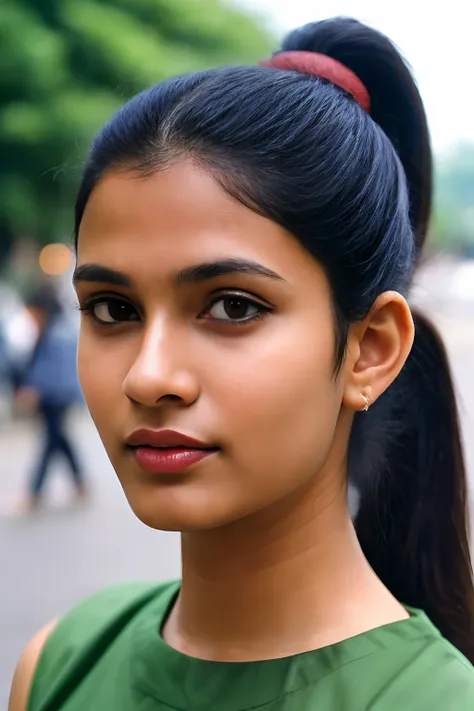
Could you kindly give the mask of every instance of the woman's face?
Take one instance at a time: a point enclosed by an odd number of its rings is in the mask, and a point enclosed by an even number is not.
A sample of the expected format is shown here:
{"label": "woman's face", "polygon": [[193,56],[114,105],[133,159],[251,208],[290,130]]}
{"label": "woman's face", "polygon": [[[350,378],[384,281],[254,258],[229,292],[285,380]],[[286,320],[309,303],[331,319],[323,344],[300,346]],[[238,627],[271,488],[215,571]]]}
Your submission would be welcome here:
{"label": "woman's face", "polygon": [[[88,406],[133,511],[147,526],[173,530],[202,530],[225,525],[271,506],[317,478],[335,445],[342,398],[342,384],[334,378],[334,325],[328,283],[321,267],[290,234],[273,222],[258,215],[227,195],[210,175],[188,160],[145,179],[129,172],[117,172],[106,175],[91,194],[80,229],[76,281],[79,302],[83,310],[79,354],[79,372]],[[212,450],[172,449],[178,443],[164,429],[190,436]]]}

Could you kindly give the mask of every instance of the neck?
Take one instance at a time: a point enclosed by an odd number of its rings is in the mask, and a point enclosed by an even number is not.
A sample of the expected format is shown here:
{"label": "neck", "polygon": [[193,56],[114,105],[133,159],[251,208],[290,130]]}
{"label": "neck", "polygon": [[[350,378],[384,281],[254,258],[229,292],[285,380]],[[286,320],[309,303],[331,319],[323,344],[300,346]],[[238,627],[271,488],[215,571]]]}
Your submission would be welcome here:
{"label": "neck", "polygon": [[311,487],[294,494],[291,501],[280,502],[270,509],[226,527],[211,531],[187,533],[182,536],[183,577],[180,595],[164,629],[165,640],[172,646],[191,656],[219,661],[245,661],[288,656],[331,644],[376,627],[408,617],[407,613],[382,584],[370,567],[361,550],[350,517],[345,486],[340,485],[339,490],[316,494]]}

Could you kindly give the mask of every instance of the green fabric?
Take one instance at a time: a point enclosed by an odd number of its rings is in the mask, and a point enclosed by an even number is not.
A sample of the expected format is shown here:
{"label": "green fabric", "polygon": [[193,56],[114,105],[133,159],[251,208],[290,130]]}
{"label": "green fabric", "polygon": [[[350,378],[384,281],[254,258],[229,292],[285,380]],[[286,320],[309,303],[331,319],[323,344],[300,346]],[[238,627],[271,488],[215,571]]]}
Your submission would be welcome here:
{"label": "green fabric", "polygon": [[445,640],[422,612],[410,609],[411,619],[382,627],[321,649],[287,658],[259,662],[231,663],[210,662],[187,657],[166,645],[158,633],[179,590],[179,583],[155,584],[145,583],[118,586],[104,591],[85,601],[64,618],[50,637],[41,656],[31,690],[28,711],[213,711],[347,711],[474,711],[474,667]]}

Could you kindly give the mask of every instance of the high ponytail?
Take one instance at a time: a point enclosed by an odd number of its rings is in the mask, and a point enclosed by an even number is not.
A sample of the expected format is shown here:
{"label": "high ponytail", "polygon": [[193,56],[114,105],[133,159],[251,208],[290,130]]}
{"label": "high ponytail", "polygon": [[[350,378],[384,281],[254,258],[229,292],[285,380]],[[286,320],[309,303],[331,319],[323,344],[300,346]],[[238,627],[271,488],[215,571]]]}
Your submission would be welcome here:
{"label": "high ponytail", "polygon": [[[358,536],[365,554],[378,576],[401,603],[423,609],[449,640],[474,664],[474,589],[469,546],[468,494],[456,400],[446,351],[438,332],[425,316],[414,311],[415,338],[412,350],[400,375],[368,412],[356,414],[350,447],[349,474],[359,491],[359,505],[355,523]],[[432,162],[427,122],[421,99],[410,72],[397,51],[386,37],[351,19],[338,19],[308,25],[290,34],[284,42],[283,49],[313,51],[328,55],[348,66],[362,81],[370,94],[372,118],[390,139],[404,168],[410,198],[410,219],[415,239],[416,251],[414,265],[418,262],[428,229],[431,202]]]}
{"label": "high ponytail", "polygon": [[431,206],[432,188],[432,156],[426,116],[421,98],[410,71],[400,54],[390,40],[382,34],[351,18],[336,18],[306,25],[290,33],[282,43],[282,51],[295,50],[313,51],[330,56],[351,69],[362,82],[368,91],[370,98],[370,115],[389,138],[402,163],[410,190],[410,216],[416,239],[417,255],[421,252],[428,227]]}

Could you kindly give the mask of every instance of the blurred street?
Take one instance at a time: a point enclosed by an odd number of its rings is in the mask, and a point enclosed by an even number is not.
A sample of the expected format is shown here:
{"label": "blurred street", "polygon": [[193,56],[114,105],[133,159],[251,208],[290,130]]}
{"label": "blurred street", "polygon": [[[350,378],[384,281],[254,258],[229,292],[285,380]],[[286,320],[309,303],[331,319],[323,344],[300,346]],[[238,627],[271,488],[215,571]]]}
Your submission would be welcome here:
{"label": "blurred street", "polygon": [[[93,491],[91,501],[83,504],[66,505],[70,491],[68,478],[62,476],[60,460],[49,490],[51,505],[31,517],[15,518],[0,514],[0,567],[2,571],[0,626],[2,644],[0,648],[0,707],[5,709],[9,685],[15,662],[28,638],[47,621],[63,613],[84,596],[102,587],[124,580],[147,578],[165,579],[179,575],[179,540],[177,535],[151,531],[136,520],[130,511],[90,419],[84,410],[77,410],[71,419],[70,426],[81,449]],[[474,340],[474,303],[460,302],[448,297],[452,282],[452,268],[433,268],[421,278],[414,299],[434,313],[450,350],[458,387],[471,480],[474,488]],[[38,442],[34,422],[26,420],[17,423],[5,422],[0,429],[0,504],[3,508],[21,494]]]}

